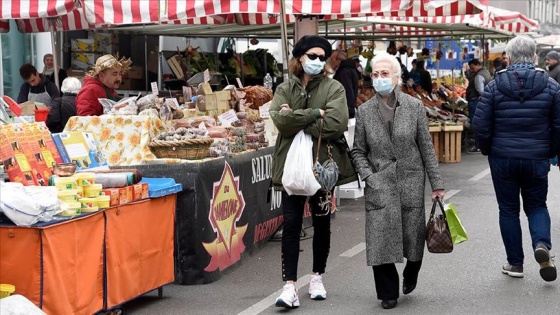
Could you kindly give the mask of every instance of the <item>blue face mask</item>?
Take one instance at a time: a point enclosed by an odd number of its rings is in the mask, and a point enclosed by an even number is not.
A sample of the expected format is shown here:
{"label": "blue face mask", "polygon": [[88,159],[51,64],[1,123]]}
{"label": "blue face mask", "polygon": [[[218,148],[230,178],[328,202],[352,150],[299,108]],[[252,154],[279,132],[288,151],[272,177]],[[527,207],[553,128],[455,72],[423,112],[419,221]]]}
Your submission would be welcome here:
{"label": "blue face mask", "polygon": [[389,94],[393,91],[394,87],[392,83],[392,78],[379,78],[377,79],[373,79],[373,86],[374,88],[380,95],[385,96]]}
{"label": "blue face mask", "polygon": [[325,62],[321,62],[318,57],[314,60],[310,60],[306,55],[306,61],[304,65],[303,64],[303,69],[306,74],[311,75],[311,76],[320,74],[323,70],[325,65]]}

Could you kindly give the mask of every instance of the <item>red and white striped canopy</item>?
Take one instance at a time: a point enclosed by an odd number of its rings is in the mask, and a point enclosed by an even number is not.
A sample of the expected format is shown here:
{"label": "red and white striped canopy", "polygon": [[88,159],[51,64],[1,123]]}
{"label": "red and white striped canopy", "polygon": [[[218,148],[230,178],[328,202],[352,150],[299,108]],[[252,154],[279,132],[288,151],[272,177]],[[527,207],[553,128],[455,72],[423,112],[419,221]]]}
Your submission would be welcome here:
{"label": "red and white striped canopy", "polygon": [[[348,17],[379,15],[388,16],[429,16],[474,14],[482,11],[488,0],[323,0],[285,0],[285,11],[290,20],[295,20],[292,15],[319,15],[326,19],[338,19]],[[280,13],[280,0],[216,0],[212,1],[204,0],[175,0],[167,1],[165,7],[161,7],[164,20],[187,20],[216,15],[233,14],[254,14],[259,15],[269,14],[276,15]],[[265,18],[263,24],[268,24]],[[258,18],[252,19],[258,22]]]}
{"label": "red and white striped canopy", "polygon": [[0,19],[14,19],[37,18],[54,17],[66,14],[78,7],[80,5],[79,1],[69,0],[2,0],[0,7]]}
{"label": "red and white striped canopy", "polygon": [[[525,33],[533,31],[538,28],[538,22],[529,18],[518,12],[500,9],[488,6],[486,10],[478,14],[472,14],[452,16],[404,17],[396,16],[365,18],[373,24],[361,28],[361,32],[372,32],[404,34],[411,33],[418,35],[432,35],[451,34],[454,28],[459,24],[469,24],[470,26],[498,30],[510,33]],[[357,30],[353,28],[348,28],[345,32],[353,32]]]}

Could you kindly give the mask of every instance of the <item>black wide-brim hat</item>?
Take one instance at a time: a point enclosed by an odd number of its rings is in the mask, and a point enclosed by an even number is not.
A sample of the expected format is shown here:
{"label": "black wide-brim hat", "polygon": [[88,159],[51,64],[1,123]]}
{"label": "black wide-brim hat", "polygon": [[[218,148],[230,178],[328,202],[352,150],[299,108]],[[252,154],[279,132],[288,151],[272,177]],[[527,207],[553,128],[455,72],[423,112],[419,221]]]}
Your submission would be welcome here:
{"label": "black wide-brim hat", "polygon": [[296,43],[292,51],[292,56],[296,58],[300,57],[307,51],[312,48],[317,47],[322,48],[325,52],[325,57],[330,57],[332,53],[332,46],[325,38],[315,35],[305,35]]}

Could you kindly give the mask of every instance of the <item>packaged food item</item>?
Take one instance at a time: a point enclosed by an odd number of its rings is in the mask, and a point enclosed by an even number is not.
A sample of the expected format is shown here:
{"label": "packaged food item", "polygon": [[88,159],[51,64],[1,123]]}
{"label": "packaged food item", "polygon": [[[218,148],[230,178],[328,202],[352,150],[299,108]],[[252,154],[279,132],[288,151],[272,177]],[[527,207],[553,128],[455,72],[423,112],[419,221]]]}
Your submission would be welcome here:
{"label": "packaged food item", "polygon": [[103,195],[96,197],[97,203],[97,205],[99,209],[103,209],[111,207],[110,206],[111,201],[111,196]]}
{"label": "packaged food item", "polygon": [[54,186],[59,190],[71,190],[76,188],[77,184],[76,179],[73,177],[58,177],[54,179]]}
{"label": "packaged food item", "polygon": [[83,188],[83,192],[84,190],[83,196],[87,198],[94,198],[100,196],[103,188],[104,187],[100,184],[91,184],[93,185],[85,186]]}
{"label": "packaged food item", "polygon": [[86,212],[82,209],[87,208],[92,208],[97,207],[97,198],[87,198],[83,197],[85,198],[81,198],[78,200],[81,204],[82,212]]}
{"label": "packaged food item", "polygon": [[109,188],[107,189],[103,189],[102,192],[103,195],[111,197],[110,198],[110,206],[118,206],[120,203],[120,193],[118,188]]}
{"label": "packaged food item", "polygon": [[77,202],[78,200],[78,195],[76,190],[72,189],[67,189],[63,190],[59,190],[57,194],[58,194],[58,199],[59,199],[64,202],[70,203],[71,202]]}
{"label": "packaged food item", "polygon": [[95,174],[93,173],[89,173],[83,172],[85,173],[76,173],[74,176],[76,180],[78,186],[88,186],[94,184],[95,184]]}
{"label": "packaged food item", "polygon": [[64,210],[63,211],[59,213],[59,215],[64,216],[73,216],[80,215],[81,213],[81,203],[79,202],[66,202],[61,204],[61,206]]}

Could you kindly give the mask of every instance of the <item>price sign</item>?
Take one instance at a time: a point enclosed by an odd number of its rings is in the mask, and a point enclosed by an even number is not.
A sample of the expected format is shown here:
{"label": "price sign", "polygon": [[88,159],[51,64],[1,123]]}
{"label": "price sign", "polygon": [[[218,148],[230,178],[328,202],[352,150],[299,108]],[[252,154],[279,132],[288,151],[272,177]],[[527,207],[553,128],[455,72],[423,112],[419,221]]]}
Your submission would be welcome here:
{"label": "price sign", "polygon": [[208,69],[207,69],[203,71],[204,75],[204,82],[209,82],[210,80],[210,74]]}
{"label": "price sign", "polygon": [[158,95],[159,94],[158,85],[157,87],[157,82],[152,82],[151,85],[152,92],[154,95]]}
{"label": "price sign", "polygon": [[269,118],[270,116],[269,111],[269,107],[268,105],[264,105],[259,107],[259,113],[261,118]]}
{"label": "price sign", "polygon": [[218,120],[220,121],[223,126],[231,126],[232,124],[233,123],[239,120],[234,110],[232,109],[230,109],[230,110],[218,116]]}

